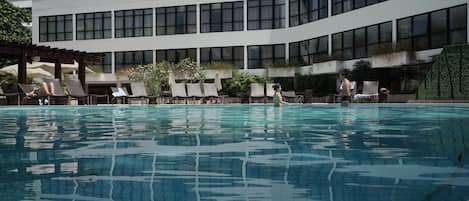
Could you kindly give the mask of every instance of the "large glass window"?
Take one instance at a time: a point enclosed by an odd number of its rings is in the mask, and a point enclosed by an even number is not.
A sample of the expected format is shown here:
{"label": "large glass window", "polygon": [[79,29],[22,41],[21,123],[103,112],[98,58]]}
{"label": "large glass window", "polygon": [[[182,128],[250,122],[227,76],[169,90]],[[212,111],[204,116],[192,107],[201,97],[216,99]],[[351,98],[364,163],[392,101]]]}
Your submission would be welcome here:
{"label": "large glass window", "polygon": [[398,20],[398,47],[402,49],[425,50],[425,49],[440,48],[446,45],[455,44],[463,44],[467,43],[467,6],[464,5],[451,8],[445,9],[410,17],[405,18]]}
{"label": "large glass window", "polygon": [[285,0],[248,0],[248,30],[271,29],[277,29],[285,27]]}
{"label": "large glass window", "polygon": [[101,12],[97,13],[76,14],[76,40],[95,39],[103,39],[112,37],[111,30],[111,12]]}
{"label": "large glass window", "polygon": [[153,36],[153,9],[138,9],[136,10],[123,10],[115,12],[115,37],[117,38],[130,37]]}
{"label": "large glass window", "polygon": [[147,65],[153,63],[153,51],[149,50],[150,51],[138,51],[120,52],[116,52],[115,54],[115,58],[116,72],[118,72],[129,68],[133,68],[139,66]]}
{"label": "large glass window", "polygon": [[314,62],[314,58],[328,55],[328,36],[320,37],[302,41],[298,42],[290,43],[289,46],[289,60],[290,64],[297,65],[312,65]]}
{"label": "large glass window", "polygon": [[375,4],[386,1],[387,0],[332,0],[332,15],[335,15],[351,11],[352,10],[361,8],[367,6]]}
{"label": "large glass window", "polygon": [[195,48],[191,48],[189,49],[175,49],[161,50],[157,50],[156,54],[156,58],[157,62],[167,61],[173,63],[177,63],[182,60],[188,58],[189,58],[193,61],[197,61],[196,50]]}
{"label": "large glass window", "polygon": [[219,32],[238,31],[242,31],[244,27],[243,20],[243,1],[237,2],[228,2],[222,3],[202,4],[201,7],[201,33],[212,32]]}
{"label": "large glass window", "polygon": [[328,0],[290,0],[290,26],[296,26],[328,17]]}
{"label": "large glass window", "polygon": [[103,54],[103,57],[102,57],[100,62],[93,62],[89,64],[90,68],[97,73],[112,73],[112,54],[111,52],[108,52],[104,53],[100,53]]}
{"label": "large glass window", "polygon": [[68,41],[73,40],[73,28],[72,15],[59,15],[56,16],[39,17],[39,42],[64,41]]}
{"label": "large glass window", "polygon": [[187,6],[168,7],[156,8],[156,35],[162,35],[183,34],[196,33],[196,5],[185,5]]}
{"label": "large glass window", "polygon": [[285,45],[283,44],[276,44],[274,45],[251,46],[248,47],[248,68],[252,69],[259,68],[264,68],[267,66],[285,66]]}
{"label": "large glass window", "polygon": [[233,47],[221,47],[205,48],[201,48],[200,52],[201,62],[202,65],[207,65],[211,63],[220,62],[231,64],[241,69],[245,68],[244,67],[244,47],[242,46],[237,46]]}
{"label": "large glass window", "polygon": [[386,22],[379,24],[370,26],[356,29],[340,33],[333,34],[332,39],[332,48],[334,57],[339,58],[346,60],[353,59],[357,59],[367,57],[377,53],[390,50],[392,47],[392,22]]}

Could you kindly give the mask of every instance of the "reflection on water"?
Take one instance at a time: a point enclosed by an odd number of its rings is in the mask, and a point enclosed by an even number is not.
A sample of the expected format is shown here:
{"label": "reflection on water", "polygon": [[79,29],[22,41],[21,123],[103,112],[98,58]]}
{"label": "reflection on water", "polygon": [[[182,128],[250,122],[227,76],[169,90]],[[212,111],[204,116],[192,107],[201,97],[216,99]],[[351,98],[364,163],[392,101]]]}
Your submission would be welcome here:
{"label": "reflection on water", "polygon": [[137,201],[226,200],[264,201],[311,200],[338,201],[347,200],[469,200],[469,163],[466,157],[469,153],[469,107],[458,105],[355,105],[349,108],[341,108],[337,106],[291,106],[280,108],[262,105],[200,106],[148,106],[60,107],[0,108],[0,191],[1,200],[127,200]]}

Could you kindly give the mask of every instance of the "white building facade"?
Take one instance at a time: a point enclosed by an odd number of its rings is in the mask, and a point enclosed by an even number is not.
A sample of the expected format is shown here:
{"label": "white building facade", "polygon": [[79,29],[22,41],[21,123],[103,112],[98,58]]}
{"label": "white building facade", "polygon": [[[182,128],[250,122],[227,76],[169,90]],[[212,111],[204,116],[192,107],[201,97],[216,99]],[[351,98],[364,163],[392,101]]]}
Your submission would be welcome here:
{"label": "white building facade", "polygon": [[293,77],[295,73],[316,75],[336,73],[343,68],[351,68],[357,60],[369,60],[374,68],[408,65],[417,62],[430,61],[432,56],[439,54],[443,46],[457,44],[467,44],[467,6],[468,0],[271,0],[161,0],[143,1],[121,0],[34,0],[32,4],[33,18],[33,43],[52,47],[72,49],[90,52],[106,53],[101,67],[102,73],[98,75],[90,75],[90,82],[99,81],[112,81],[112,75],[135,65],[152,64],[165,60],[175,62],[188,56],[203,65],[214,62],[230,63],[253,74],[264,75],[267,67],[276,66],[269,69],[269,77]]}

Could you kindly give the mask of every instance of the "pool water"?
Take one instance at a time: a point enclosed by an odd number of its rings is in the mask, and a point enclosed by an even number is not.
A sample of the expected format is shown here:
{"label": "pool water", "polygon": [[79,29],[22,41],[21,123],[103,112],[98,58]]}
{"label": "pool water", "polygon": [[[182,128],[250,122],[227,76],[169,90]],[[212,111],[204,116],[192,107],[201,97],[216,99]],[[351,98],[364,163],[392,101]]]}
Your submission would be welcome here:
{"label": "pool water", "polygon": [[263,201],[267,200],[286,201],[408,201],[469,201],[469,105],[430,105],[356,104],[345,109],[335,105],[297,105],[275,108],[270,105],[222,105],[106,106],[70,107],[65,106],[23,107],[0,107],[0,200],[62,200],[99,201],[103,200],[128,201],[189,201],[210,200],[233,201]]}

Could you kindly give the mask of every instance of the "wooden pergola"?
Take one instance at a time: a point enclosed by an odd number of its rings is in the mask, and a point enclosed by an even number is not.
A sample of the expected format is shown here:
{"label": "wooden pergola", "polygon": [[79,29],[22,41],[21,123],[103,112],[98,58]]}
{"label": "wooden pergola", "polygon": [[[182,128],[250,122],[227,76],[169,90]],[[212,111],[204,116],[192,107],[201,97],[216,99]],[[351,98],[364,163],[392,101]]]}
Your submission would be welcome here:
{"label": "wooden pergola", "polygon": [[27,62],[31,63],[34,58],[40,58],[41,62],[55,63],[55,70],[54,72],[55,78],[60,79],[62,73],[61,64],[73,64],[75,61],[79,63],[78,70],[78,77],[84,89],[86,90],[85,66],[87,62],[100,62],[103,56],[102,54],[90,53],[80,51],[64,49],[54,48],[47,46],[42,46],[30,44],[21,44],[0,40],[0,58],[11,59],[17,60],[18,66],[18,83],[25,83],[27,79],[27,71],[26,66]]}

